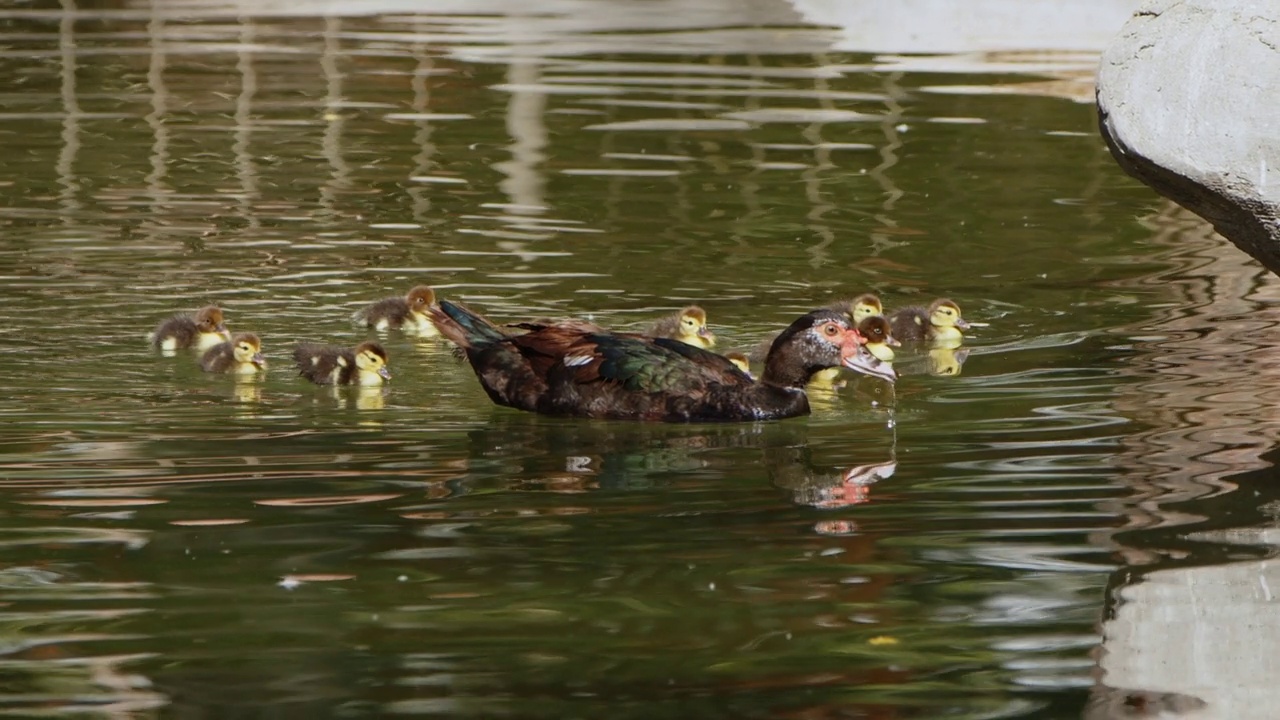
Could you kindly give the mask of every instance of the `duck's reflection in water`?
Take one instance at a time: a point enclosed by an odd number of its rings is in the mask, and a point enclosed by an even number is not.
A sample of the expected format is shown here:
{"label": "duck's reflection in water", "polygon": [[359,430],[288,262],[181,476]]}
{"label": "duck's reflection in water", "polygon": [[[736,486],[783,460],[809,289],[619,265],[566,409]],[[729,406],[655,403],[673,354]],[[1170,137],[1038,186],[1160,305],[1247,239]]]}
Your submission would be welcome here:
{"label": "duck's reflection in water", "polygon": [[810,448],[806,445],[765,449],[766,461],[772,483],[790,491],[795,503],[822,509],[835,509],[868,503],[871,499],[872,487],[881,480],[892,477],[898,465],[891,452],[880,462],[844,468],[821,467],[813,462]]}
{"label": "duck's reflection in water", "polygon": [[[871,462],[844,468],[824,466],[813,463],[808,425],[792,423],[701,425],[676,425],[548,419],[530,415],[499,413],[485,426],[469,433],[473,474],[455,484],[455,491],[464,493],[497,484],[513,490],[578,493],[596,490],[633,490],[685,483],[715,483],[727,478],[760,478],[789,491],[795,503],[821,508],[847,507],[869,501],[872,485],[893,475],[896,468],[891,441],[886,443]],[[503,464],[501,474],[484,469],[493,462]]]}

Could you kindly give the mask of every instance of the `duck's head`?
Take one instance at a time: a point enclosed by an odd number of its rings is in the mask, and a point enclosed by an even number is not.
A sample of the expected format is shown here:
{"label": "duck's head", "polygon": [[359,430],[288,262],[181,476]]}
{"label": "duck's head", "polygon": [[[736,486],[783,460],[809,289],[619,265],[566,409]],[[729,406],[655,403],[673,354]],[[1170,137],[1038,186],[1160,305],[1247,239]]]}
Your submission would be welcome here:
{"label": "duck's head", "polygon": [[855,323],[860,323],[868,317],[878,316],[883,315],[883,307],[880,299],[875,294],[867,293],[859,296],[850,303],[850,314]]}
{"label": "duck's head", "polygon": [[872,315],[858,323],[857,330],[865,339],[865,344],[869,352],[881,361],[890,362],[895,358],[895,353],[891,348],[902,344],[891,336],[891,326],[887,319],[880,315]]}
{"label": "duck's head", "polygon": [[931,304],[928,311],[930,323],[936,328],[955,328],[961,330],[969,329],[969,323],[962,318],[959,306],[954,302],[948,299],[938,299]]}
{"label": "duck's head", "polygon": [[406,294],[405,299],[408,305],[410,312],[416,315],[427,316],[428,312],[428,308],[436,304],[436,296],[434,291],[431,287],[424,285],[419,285],[414,287]]}
{"label": "duck's head", "polygon": [[740,370],[749,377],[752,377],[748,356],[744,353],[736,351],[725,353],[724,357],[734,364]]}
{"label": "duck's head", "polygon": [[387,354],[381,345],[375,342],[363,342],[354,349],[356,367],[360,372],[373,374],[385,380],[391,378],[387,365],[388,359]]}
{"label": "duck's head", "polygon": [[763,379],[775,384],[796,388],[802,388],[814,374],[824,369],[843,366],[862,373],[891,380],[897,378],[892,367],[878,360],[863,348],[865,339],[851,324],[846,314],[826,309],[813,311],[796,320],[776,338],[768,353]]}
{"label": "duck's head", "polygon": [[265,365],[265,359],[261,352],[261,340],[255,333],[239,333],[232,339],[232,350],[235,361],[241,364],[251,364],[261,367]]}
{"label": "duck's head", "polygon": [[677,333],[678,339],[685,343],[707,348],[715,346],[715,336],[707,329],[707,313],[699,306],[689,306],[680,311]]}
{"label": "duck's head", "polygon": [[215,306],[208,306],[201,309],[196,313],[195,320],[198,332],[203,335],[215,335],[224,339],[230,339],[230,335],[224,324],[223,311]]}

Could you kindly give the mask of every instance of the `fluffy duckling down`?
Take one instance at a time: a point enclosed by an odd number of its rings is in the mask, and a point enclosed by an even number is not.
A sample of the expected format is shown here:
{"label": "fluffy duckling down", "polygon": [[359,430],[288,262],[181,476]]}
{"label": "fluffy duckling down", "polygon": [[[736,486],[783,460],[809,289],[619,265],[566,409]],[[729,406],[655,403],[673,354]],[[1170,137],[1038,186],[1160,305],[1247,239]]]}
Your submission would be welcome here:
{"label": "fluffy duckling down", "polygon": [[709,349],[715,346],[716,339],[714,335],[707,327],[707,314],[700,306],[688,306],[676,313],[655,322],[644,334],[650,337],[674,339],[700,348]]}
{"label": "fluffy duckling down", "polygon": [[302,343],[296,346],[293,352],[293,358],[301,376],[314,383],[322,385],[380,385],[391,378],[388,368],[388,356],[382,346],[374,342],[364,342],[350,349],[312,343]]}
{"label": "fluffy duckling down", "polygon": [[252,333],[239,333],[231,340],[217,344],[204,353],[200,362],[202,368],[205,372],[216,373],[230,373],[238,375],[253,374],[266,369],[266,362],[261,350],[261,342],[258,336]]}
{"label": "fluffy duckling down", "polygon": [[958,343],[963,339],[962,331],[970,328],[969,323],[963,319],[958,305],[950,299],[941,298],[933,302],[928,308],[914,307],[903,308],[890,316],[892,335],[902,341],[932,340],[935,344]]}
{"label": "fluffy duckling down", "polygon": [[428,309],[436,303],[436,294],[430,286],[420,285],[412,288],[405,296],[386,298],[375,302],[355,313],[353,319],[358,323],[380,331],[392,329],[400,329],[406,332],[427,337],[438,336],[438,331],[430,320]]}
{"label": "fluffy duckling down", "polygon": [[179,349],[193,348],[202,353],[220,343],[230,339],[230,335],[225,326],[222,310],[215,306],[206,306],[193,314],[179,314],[161,322],[148,336],[148,340],[155,349],[169,352]]}

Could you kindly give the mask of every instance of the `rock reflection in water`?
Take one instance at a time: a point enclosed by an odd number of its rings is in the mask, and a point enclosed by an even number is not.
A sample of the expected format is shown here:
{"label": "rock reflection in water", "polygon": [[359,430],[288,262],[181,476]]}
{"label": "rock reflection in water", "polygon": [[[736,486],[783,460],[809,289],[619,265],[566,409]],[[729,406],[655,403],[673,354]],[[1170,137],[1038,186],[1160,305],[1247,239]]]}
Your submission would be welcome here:
{"label": "rock reflection in water", "polygon": [[1160,557],[1148,568],[1128,567],[1112,576],[1109,616],[1103,626],[1102,678],[1092,703],[1090,718],[1131,717],[1223,718],[1262,720],[1274,717],[1280,698],[1275,682],[1277,669],[1273,654],[1263,649],[1280,646],[1280,616],[1271,610],[1280,587],[1280,561],[1273,557],[1280,546],[1280,529],[1276,509],[1280,504],[1280,456],[1279,447],[1262,458],[1273,466],[1223,478],[1223,486],[1235,486],[1235,491],[1165,505],[1160,509],[1185,521],[1198,516],[1200,521],[1173,527],[1156,527],[1124,533],[1116,538],[1124,545],[1142,548],[1147,557]]}

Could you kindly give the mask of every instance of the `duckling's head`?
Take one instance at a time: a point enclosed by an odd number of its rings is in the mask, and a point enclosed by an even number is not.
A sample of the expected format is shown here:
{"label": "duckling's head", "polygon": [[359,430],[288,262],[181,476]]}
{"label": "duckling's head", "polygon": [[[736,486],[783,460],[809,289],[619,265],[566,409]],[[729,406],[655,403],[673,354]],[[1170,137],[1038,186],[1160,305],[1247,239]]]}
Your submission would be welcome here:
{"label": "duckling's head", "polygon": [[706,348],[713,347],[715,343],[715,336],[707,329],[707,316],[705,310],[697,306],[689,306],[680,311],[678,326],[678,339],[686,343]]}
{"label": "duckling's head", "polygon": [[865,338],[865,345],[872,355],[882,361],[890,362],[895,359],[895,354],[891,347],[900,345],[900,342],[892,337],[890,323],[881,315],[872,315],[861,321],[857,327],[859,334]]}
{"label": "duckling's head", "polygon": [[417,315],[426,316],[428,308],[436,304],[436,296],[434,291],[431,287],[424,285],[419,285],[412,288],[405,297],[410,312]]}
{"label": "duckling's head", "polygon": [[261,342],[258,336],[252,333],[239,333],[232,339],[232,349],[235,362],[242,364],[251,364],[261,367],[265,364],[265,359],[261,352]]}
{"label": "duckling's head", "polygon": [[850,315],[855,323],[860,323],[868,317],[883,315],[883,307],[880,299],[874,294],[867,293],[859,296],[852,301],[850,305]]}
{"label": "duckling's head", "polygon": [[372,373],[384,379],[390,379],[391,376],[387,367],[387,354],[380,344],[373,342],[363,342],[354,349],[356,368],[363,373]]}
{"label": "duckling's head", "polygon": [[225,326],[222,310],[215,306],[208,306],[201,309],[196,313],[195,320],[198,332],[205,335],[211,334],[230,340],[230,335]]}
{"label": "duckling's head", "polygon": [[931,304],[929,308],[930,323],[936,328],[957,328],[961,330],[969,329],[969,325],[961,316],[961,310],[956,303],[948,299],[938,299]]}
{"label": "duckling's head", "polygon": [[752,377],[750,370],[749,360],[746,354],[735,351],[725,353],[724,357],[734,364],[740,370],[749,377]]}

